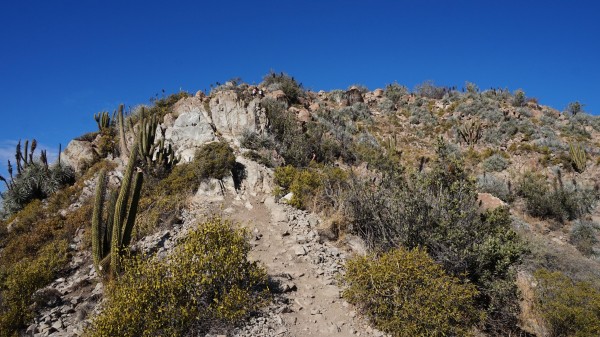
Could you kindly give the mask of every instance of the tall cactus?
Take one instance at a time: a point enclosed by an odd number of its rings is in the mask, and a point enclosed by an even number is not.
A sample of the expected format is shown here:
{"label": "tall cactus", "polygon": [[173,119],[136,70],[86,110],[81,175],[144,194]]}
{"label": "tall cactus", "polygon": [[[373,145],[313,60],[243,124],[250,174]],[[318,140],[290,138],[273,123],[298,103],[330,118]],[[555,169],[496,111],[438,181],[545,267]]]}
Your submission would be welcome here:
{"label": "tall cactus", "polygon": [[108,129],[110,126],[111,119],[108,112],[104,111],[96,114],[94,114],[94,118],[97,123],[98,127],[98,129],[101,133],[104,130]]}
{"label": "tall cactus", "polygon": [[482,127],[481,123],[477,120],[471,120],[456,129],[459,136],[463,141],[465,143],[470,146],[476,144],[482,136]]}
{"label": "tall cactus", "polygon": [[570,158],[573,164],[576,171],[580,173],[584,172],[586,168],[587,160],[587,155],[584,148],[581,144],[574,145],[570,143],[569,155],[570,153]]}
{"label": "tall cactus", "polygon": [[154,171],[155,173],[161,171],[168,171],[179,162],[180,158],[175,156],[175,153],[170,144],[165,147],[164,136],[164,129],[161,140],[156,141],[156,132],[159,126],[158,121],[156,116],[146,117],[144,108],[141,112],[142,117],[137,128],[136,134],[136,138],[139,145],[139,153],[146,166]]}
{"label": "tall cactus", "polygon": [[94,265],[99,273],[98,267],[100,262],[104,256],[104,235],[102,225],[102,218],[104,203],[104,199],[107,182],[106,181],[106,169],[102,169],[99,174],[96,190],[93,214],[92,217],[92,255]]}
{"label": "tall cactus", "polygon": [[119,141],[121,156],[129,156],[129,150],[127,146],[127,144],[125,132],[125,125],[123,111],[124,106],[125,105],[121,104],[118,109],[117,117],[119,132]]}
{"label": "tall cactus", "polygon": [[131,152],[119,191],[111,196],[108,206],[108,215],[104,224],[102,222],[102,218],[104,199],[104,192],[106,188],[106,173],[102,170],[98,182],[92,224],[92,248],[95,268],[100,272],[106,272],[109,268],[112,274],[120,272],[120,257],[125,247],[129,245],[137,212],[137,208],[141,193],[141,189],[143,182],[143,174],[138,169],[133,180],[133,192],[130,191],[138,152],[136,143]]}

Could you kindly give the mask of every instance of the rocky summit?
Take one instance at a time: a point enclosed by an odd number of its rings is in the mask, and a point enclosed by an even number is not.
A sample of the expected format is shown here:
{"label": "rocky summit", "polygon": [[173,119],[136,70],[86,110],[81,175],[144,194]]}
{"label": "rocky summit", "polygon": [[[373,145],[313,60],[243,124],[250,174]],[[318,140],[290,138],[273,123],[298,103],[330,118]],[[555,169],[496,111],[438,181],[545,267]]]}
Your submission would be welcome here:
{"label": "rocky summit", "polygon": [[210,93],[176,93],[126,111],[123,107],[94,115],[98,128],[71,141],[54,164],[35,152],[35,145],[18,144],[14,169],[7,180],[0,231],[0,336],[464,336],[597,336],[600,332],[600,117],[588,115],[576,101],[563,112],[544,105],[522,92],[496,88],[482,90],[470,82],[463,88],[440,87],[428,81],[411,90],[397,83],[373,90],[358,85],[328,92],[308,90],[287,74],[269,73],[258,86],[232,81],[214,88]]}

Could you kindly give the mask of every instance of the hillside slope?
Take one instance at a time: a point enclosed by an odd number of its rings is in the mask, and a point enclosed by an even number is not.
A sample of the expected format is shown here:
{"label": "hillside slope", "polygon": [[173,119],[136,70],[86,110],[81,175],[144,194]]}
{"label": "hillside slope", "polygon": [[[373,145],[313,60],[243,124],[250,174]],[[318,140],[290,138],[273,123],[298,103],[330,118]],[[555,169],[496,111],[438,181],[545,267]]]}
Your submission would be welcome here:
{"label": "hillside slope", "polygon": [[[92,215],[99,171],[107,171],[108,192],[120,187],[131,149],[142,134],[152,133],[150,153],[136,163],[144,177],[129,255],[168,261],[190,233],[215,217],[232,220],[247,230],[248,258],[266,270],[271,300],[260,309],[250,308],[234,322],[216,320],[207,326],[192,322],[179,332],[189,335],[221,334],[241,336],[360,336],[410,335],[408,331],[455,334],[460,331],[486,335],[560,336],[575,333],[592,336],[597,333],[593,305],[576,296],[600,298],[599,224],[600,118],[582,113],[575,104],[562,113],[526,97],[524,93],[497,89],[482,91],[470,83],[464,92],[425,83],[411,92],[397,83],[372,91],[359,87],[329,92],[308,92],[286,74],[268,74],[259,87],[229,81],[207,95],[179,93],[131,110],[121,122],[116,113],[98,119],[99,131],[72,140],[61,156],[61,165],[68,165],[76,171],[76,183],[27,204],[16,202],[11,214],[6,215],[0,230],[1,336],[17,333],[39,336],[75,336],[83,334],[103,335],[94,322],[105,306],[113,306],[105,284],[118,292],[119,278],[100,276],[92,258]],[[383,253],[424,248],[437,270],[421,277],[442,280],[475,289],[472,297],[464,287],[465,304],[480,314],[443,323],[408,327],[411,310],[431,310],[431,317],[452,308],[441,302],[391,302],[355,292],[361,273],[345,275],[348,261],[366,255],[378,264]],[[367,286],[392,291],[384,282],[388,276],[385,269]],[[558,312],[556,306],[562,295],[577,298]],[[395,311],[394,304],[404,309],[384,320],[387,310]],[[11,179],[26,181],[24,173]]]}

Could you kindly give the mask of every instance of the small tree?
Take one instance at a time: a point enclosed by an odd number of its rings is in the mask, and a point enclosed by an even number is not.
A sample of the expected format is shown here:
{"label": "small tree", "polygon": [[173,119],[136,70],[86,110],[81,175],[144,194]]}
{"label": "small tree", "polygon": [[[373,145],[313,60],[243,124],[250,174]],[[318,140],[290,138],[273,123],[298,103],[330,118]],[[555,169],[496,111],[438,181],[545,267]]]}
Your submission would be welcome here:
{"label": "small tree", "polygon": [[579,113],[582,112],[583,112],[583,105],[578,101],[573,102],[569,103],[566,109],[566,112],[569,113],[574,116]]}

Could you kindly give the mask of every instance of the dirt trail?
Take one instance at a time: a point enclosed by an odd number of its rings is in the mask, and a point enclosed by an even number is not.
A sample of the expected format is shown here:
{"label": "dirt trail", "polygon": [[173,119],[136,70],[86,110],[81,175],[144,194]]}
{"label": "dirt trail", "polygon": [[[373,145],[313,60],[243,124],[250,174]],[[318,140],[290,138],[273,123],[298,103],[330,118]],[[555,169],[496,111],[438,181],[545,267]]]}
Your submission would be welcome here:
{"label": "dirt trail", "polygon": [[341,290],[337,283],[347,253],[328,242],[321,242],[316,229],[320,221],[317,216],[277,202],[269,196],[262,199],[240,200],[224,200],[219,207],[223,216],[241,224],[251,230],[253,247],[249,259],[262,263],[275,283],[279,293],[276,297],[275,303],[264,312],[264,317],[253,318],[247,326],[235,332],[234,336],[385,336],[382,332],[370,327],[357,317],[353,307],[341,298]]}

